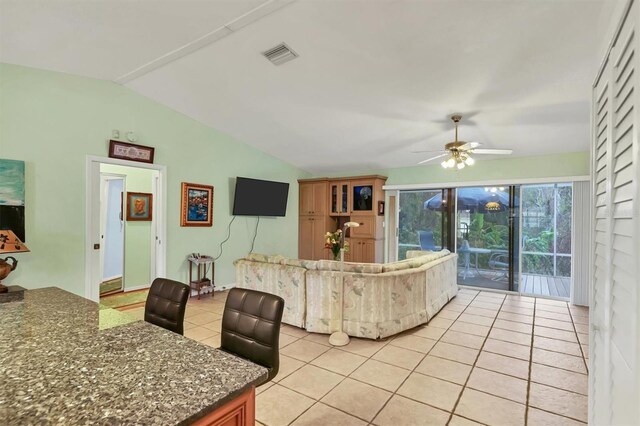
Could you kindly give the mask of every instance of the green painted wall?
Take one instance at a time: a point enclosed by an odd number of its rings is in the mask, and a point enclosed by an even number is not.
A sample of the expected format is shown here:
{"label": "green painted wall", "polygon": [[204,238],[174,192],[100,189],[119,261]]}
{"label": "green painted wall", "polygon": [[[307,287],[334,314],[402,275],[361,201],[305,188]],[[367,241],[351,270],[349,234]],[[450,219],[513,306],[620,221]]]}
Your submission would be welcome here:
{"label": "green painted wall", "polygon": [[[26,221],[27,243],[32,252],[16,255],[21,265],[5,280],[6,284],[19,284],[29,288],[57,286],[84,296],[85,265],[85,164],[87,155],[106,156],[112,129],[136,132],[140,144],[154,146],[156,151],[155,163],[167,166],[167,277],[187,282],[186,254],[194,251],[216,255],[220,241],[226,237],[232,203],[232,180],[237,175],[291,182],[286,218],[261,219],[255,251],[297,256],[297,226],[298,190],[296,180],[309,174],[125,88],[110,82],[0,63],[0,158],[25,160],[26,164]],[[181,181],[215,185],[214,226],[210,228],[184,228],[179,226]],[[231,238],[224,247],[224,253],[216,265],[216,280],[222,284],[234,283],[235,279],[232,261],[249,253],[256,218],[238,217],[232,227]]]}
{"label": "green painted wall", "polygon": [[[124,252],[125,256],[124,269],[124,290],[150,285],[151,243],[151,221],[125,221],[125,243]],[[106,164],[101,164],[100,172],[126,175],[126,192],[137,192],[152,193],[153,177],[158,174],[155,170]],[[125,218],[126,216],[126,204],[125,206]]]}
{"label": "green painted wall", "polygon": [[377,174],[389,177],[386,184],[391,185],[430,183],[448,183],[535,178],[559,177],[568,176],[586,176],[590,174],[590,156],[589,151],[540,156],[514,157],[477,161],[473,166],[458,170],[444,169],[437,163],[425,166],[386,169],[364,170],[356,172],[342,173],[336,173],[329,176],[349,176]]}

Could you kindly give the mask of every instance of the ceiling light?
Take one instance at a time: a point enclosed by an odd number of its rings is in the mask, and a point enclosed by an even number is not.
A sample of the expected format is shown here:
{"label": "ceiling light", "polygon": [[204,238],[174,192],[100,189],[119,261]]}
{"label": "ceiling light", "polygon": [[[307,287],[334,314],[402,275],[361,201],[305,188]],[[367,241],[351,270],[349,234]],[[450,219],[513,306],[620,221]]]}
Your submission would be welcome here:
{"label": "ceiling light", "polygon": [[457,167],[459,170],[464,168],[465,167],[465,163],[461,161],[457,163]]}
{"label": "ceiling light", "polygon": [[471,166],[475,164],[475,160],[472,157],[468,156],[467,157],[465,160],[466,165]]}

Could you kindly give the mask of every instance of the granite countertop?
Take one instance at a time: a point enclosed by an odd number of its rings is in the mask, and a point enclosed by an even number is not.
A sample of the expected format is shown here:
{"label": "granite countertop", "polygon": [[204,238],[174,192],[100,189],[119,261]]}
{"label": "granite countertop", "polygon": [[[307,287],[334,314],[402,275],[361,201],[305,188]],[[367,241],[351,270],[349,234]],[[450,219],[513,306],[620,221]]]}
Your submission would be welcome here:
{"label": "granite countertop", "polygon": [[26,290],[23,301],[0,304],[0,425],[53,424],[187,424],[202,417],[267,377],[267,370],[255,364],[142,321],[99,330],[99,304],[56,288]]}

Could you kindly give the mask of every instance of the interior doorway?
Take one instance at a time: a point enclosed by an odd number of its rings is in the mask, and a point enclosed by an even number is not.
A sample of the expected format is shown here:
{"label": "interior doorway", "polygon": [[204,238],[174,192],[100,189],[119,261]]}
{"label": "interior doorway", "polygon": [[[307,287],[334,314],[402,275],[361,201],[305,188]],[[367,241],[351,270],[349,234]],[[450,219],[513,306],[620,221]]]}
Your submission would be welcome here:
{"label": "interior doorway", "polygon": [[116,297],[113,293],[126,293],[148,288],[156,277],[166,276],[166,252],[164,240],[166,233],[166,192],[166,166],[133,162],[108,158],[87,156],[86,192],[87,196],[85,297],[98,302],[100,297],[108,293],[110,297]]}
{"label": "interior doorway", "polygon": [[101,272],[100,297],[122,291],[124,287],[124,277],[125,221],[123,203],[126,184],[126,175],[101,172],[100,177],[101,186],[100,197],[101,249],[100,266]]}

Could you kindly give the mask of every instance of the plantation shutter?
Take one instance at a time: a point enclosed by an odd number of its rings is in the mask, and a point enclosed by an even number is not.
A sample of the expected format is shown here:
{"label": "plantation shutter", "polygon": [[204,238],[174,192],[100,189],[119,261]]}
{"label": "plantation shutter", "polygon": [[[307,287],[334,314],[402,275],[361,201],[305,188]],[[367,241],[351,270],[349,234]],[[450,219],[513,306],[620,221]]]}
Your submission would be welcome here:
{"label": "plantation shutter", "polygon": [[637,24],[640,20],[638,8],[634,1],[615,38],[593,90],[592,121],[593,125],[592,164],[594,209],[593,214],[593,283],[591,312],[590,355],[591,364],[590,379],[590,421],[594,424],[640,424],[640,330],[639,321],[640,298],[638,275],[640,271],[638,209],[639,145],[638,140],[637,81]]}

